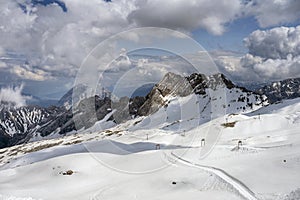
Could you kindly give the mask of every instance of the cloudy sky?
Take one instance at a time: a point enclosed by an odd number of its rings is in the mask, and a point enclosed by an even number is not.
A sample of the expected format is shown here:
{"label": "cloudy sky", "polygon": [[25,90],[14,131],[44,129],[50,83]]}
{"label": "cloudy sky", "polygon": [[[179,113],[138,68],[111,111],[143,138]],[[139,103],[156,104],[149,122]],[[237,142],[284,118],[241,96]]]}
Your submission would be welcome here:
{"label": "cloudy sky", "polygon": [[57,98],[72,86],[77,73],[83,61],[97,44],[115,34],[138,27],[161,27],[179,31],[192,37],[208,51],[221,71],[236,81],[254,82],[264,82],[300,76],[300,0],[294,0],[163,0],[85,0],[2,0],[0,6],[0,87],[4,88],[18,86],[26,93],[45,98]]}

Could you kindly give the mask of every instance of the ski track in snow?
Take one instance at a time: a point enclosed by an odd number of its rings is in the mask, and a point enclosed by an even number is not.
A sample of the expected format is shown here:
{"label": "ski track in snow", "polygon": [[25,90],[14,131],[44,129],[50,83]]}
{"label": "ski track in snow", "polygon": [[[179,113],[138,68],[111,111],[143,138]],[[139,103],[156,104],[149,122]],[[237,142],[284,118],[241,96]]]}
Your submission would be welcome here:
{"label": "ski track in snow", "polygon": [[[221,169],[209,166],[200,165],[189,161],[182,158],[171,152],[170,156],[175,158],[175,160],[180,162],[186,165],[190,166],[195,167],[202,170],[210,173],[213,174],[231,186],[237,191],[237,193],[243,197],[248,200],[258,200],[258,199],[252,191],[243,183],[239,180],[229,174],[223,170]],[[167,155],[166,155],[167,157],[169,156]],[[172,158],[171,158],[172,160],[174,159]]]}

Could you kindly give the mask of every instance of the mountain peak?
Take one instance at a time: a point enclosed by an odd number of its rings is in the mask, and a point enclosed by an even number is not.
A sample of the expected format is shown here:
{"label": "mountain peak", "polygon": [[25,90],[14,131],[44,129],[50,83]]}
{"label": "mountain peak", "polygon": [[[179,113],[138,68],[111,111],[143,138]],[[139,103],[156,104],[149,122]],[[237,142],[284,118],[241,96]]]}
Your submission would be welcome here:
{"label": "mountain peak", "polygon": [[291,99],[295,98],[300,97],[300,78],[291,78],[285,80],[272,82],[271,84],[264,86],[256,91],[256,92],[260,94],[264,94],[270,99],[271,103],[275,103],[280,101],[284,99]]}
{"label": "mountain peak", "polygon": [[[248,107],[250,109],[254,109],[254,105],[261,106],[267,104],[267,99],[262,95],[257,94],[244,88],[237,86],[229,79],[225,75],[220,73],[207,76],[203,74],[198,73],[194,73],[189,76],[185,77],[171,72],[168,72],[159,83],[154,86],[152,90],[147,96],[146,101],[139,111],[139,115],[148,115],[155,112],[163,106],[166,106],[168,103],[170,98],[175,97],[185,97],[193,93],[197,95],[200,99],[204,99],[209,98],[209,101],[220,98],[221,97],[212,97],[210,92],[220,90],[220,94],[226,92],[230,94],[224,94],[224,96],[227,96],[231,102],[227,102],[226,105],[222,103],[224,108],[230,107],[233,102],[240,102],[235,104],[240,105],[235,109],[239,110],[246,111]],[[234,88],[236,90],[233,92]]]}
{"label": "mountain peak", "polygon": [[[268,96],[275,95],[277,98],[283,98],[285,94],[289,99],[300,95],[300,79],[290,79],[283,81],[273,83],[269,86],[264,87],[259,93],[248,90],[235,84],[223,74],[203,75],[205,74],[195,73],[185,77],[175,73],[171,72],[165,74],[161,81],[154,85],[146,97],[121,98],[119,101],[115,102],[108,97],[104,98],[97,96],[87,98],[82,95],[86,90],[85,86],[81,85],[71,89],[60,101],[61,107],[56,107],[42,108],[34,106],[27,106],[18,108],[4,109],[0,110],[0,137],[6,142],[0,145],[3,147],[29,141],[36,137],[41,138],[49,135],[59,137],[59,135],[68,133],[77,129],[86,129],[92,126],[101,119],[113,126],[137,116],[146,116],[151,115],[161,109],[161,111],[175,112],[174,108],[180,108],[181,104],[174,107],[174,103],[179,102],[184,99],[189,99],[191,94],[197,103],[192,105],[196,109],[194,115],[200,116],[201,120],[211,120],[214,111],[219,110],[223,113],[244,113],[253,111],[269,104],[268,98],[264,94],[265,91]],[[72,104],[74,88],[79,96],[76,100],[78,103],[74,113],[72,109],[64,109],[65,102]],[[3,108],[6,104],[0,104]],[[75,121],[80,118],[81,121]],[[277,94],[282,95],[278,97]]]}

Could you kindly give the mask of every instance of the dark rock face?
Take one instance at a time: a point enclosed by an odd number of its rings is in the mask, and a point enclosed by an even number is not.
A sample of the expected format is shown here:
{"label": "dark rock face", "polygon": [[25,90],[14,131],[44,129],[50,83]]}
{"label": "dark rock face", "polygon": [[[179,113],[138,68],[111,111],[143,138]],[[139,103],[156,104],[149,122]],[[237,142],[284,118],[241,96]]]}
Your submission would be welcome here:
{"label": "dark rock face", "polygon": [[134,117],[138,116],[138,113],[141,107],[142,107],[146,100],[146,97],[142,96],[137,96],[135,97],[130,99],[129,107],[129,111],[130,115]]}
{"label": "dark rock face", "polygon": [[187,77],[187,79],[191,85],[191,87],[196,90],[194,90],[196,94],[198,94],[202,95],[206,94],[206,93],[205,89],[208,88],[208,78],[205,76],[201,74],[197,74],[195,73]]}
{"label": "dark rock face", "polygon": [[99,96],[87,98],[79,102],[78,106],[74,109],[65,110],[56,114],[57,115],[51,115],[51,117],[47,118],[47,123],[37,130],[41,133],[41,136],[46,136],[56,131],[59,134],[65,134],[71,131],[78,130],[82,128],[88,128],[94,125],[98,121],[104,118],[111,110],[111,100],[108,98],[101,99]]}
{"label": "dark rock face", "polygon": [[5,133],[1,128],[0,131],[0,149],[3,148],[8,147],[10,142],[9,139],[10,141],[10,137],[7,135]]}
{"label": "dark rock face", "polygon": [[119,124],[120,123],[124,122],[130,119],[131,119],[131,117],[129,111],[129,104],[130,99],[127,97],[121,97],[120,99],[113,102],[112,103],[112,109],[115,111],[113,117],[115,122]]}
{"label": "dark rock face", "polygon": [[189,82],[192,88],[194,89],[195,93],[195,94],[199,94],[202,95],[206,94],[205,90],[209,88],[215,90],[219,86],[223,86],[228,88],[229,89],[236,87],[229,79],[222,74],[215,74],[210,76],[206,76],[202,74],[197,74],[195,73],[186,78]]}
{"label": "dark rock face", "polygon": [[138,112],[139,115],[147,115],[151,114],[155,112],[162,106],[166,104],[168,102],[165,102],[164,97],[168,95],[184,97],[185,96],[187,96],[193,92],[193,87],[192,89],[191,85],[187,79],[179,75],[169,72],[164,77],[159,83],[154,86],[150,93],[146,96],[146,100],[145,102],[141,107]]}
{"label": "dark rock face", "polygon": [[91,97],[81,100],[83,101],[80,101],[77,107],[73,109],[73,112],[74,116],[72,120],[76,124],[76,128],[77,130],[83,128],[88,128],[94,125],[96,121],[103,119],[110,111],[111,113],[111,100],[108,98],[101,99],[99,96],[93,96],[95,97]]}
{"label": "dark rock face", "polygon": [[267,85],[257,90],[257,93],[261,94],[265,94],[269,99],[272,102],[270,103],[275,103],[281,101],[285,99],[291,99],[300,97],[300,78],[295,78],[293,79],[288,79],[281,81],[274,82],[269,85]]}

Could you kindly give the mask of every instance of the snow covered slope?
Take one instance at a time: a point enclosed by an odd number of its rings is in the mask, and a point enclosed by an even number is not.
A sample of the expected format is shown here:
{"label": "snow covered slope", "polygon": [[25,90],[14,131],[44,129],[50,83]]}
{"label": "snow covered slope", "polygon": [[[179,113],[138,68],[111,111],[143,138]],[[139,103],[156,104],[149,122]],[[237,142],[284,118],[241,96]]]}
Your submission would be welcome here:
{"label": "snow covered slope", "polygon": [[[161,124],[148,125],[147,129],[143,129],[141,125],[147,117],[141,117],[131,120],[105,131],[74,135],[7,148],[0,151],[2,166],[0,170],[0,198],[5,199],[122,199],[201,199],[220,199],[224,200],[247,199],[261,199],[290,200],[299,198],[300,178],[300,136],[298,131],[300,99],[296,99],[257,110],[255,113],[227,115],[195,127],[191,120],[182,120],[175,123],[169,118],[176,118],[176,113],[169,113],[168,118],[172,121]],[[201,152],[207,147],[200,144],[203,137],[209,143],[209,134],[218,129],[221,134],[210,154],[203,157]],[[179,100],[185,102],[194,97],[184,97]],[[70,175],[64,175],[69,169],[74,173]],[[165,114],[161,110],[154,114],[159,118],[159,113]],[[242,141],[242,145],[238,147],[238,141]]]}

